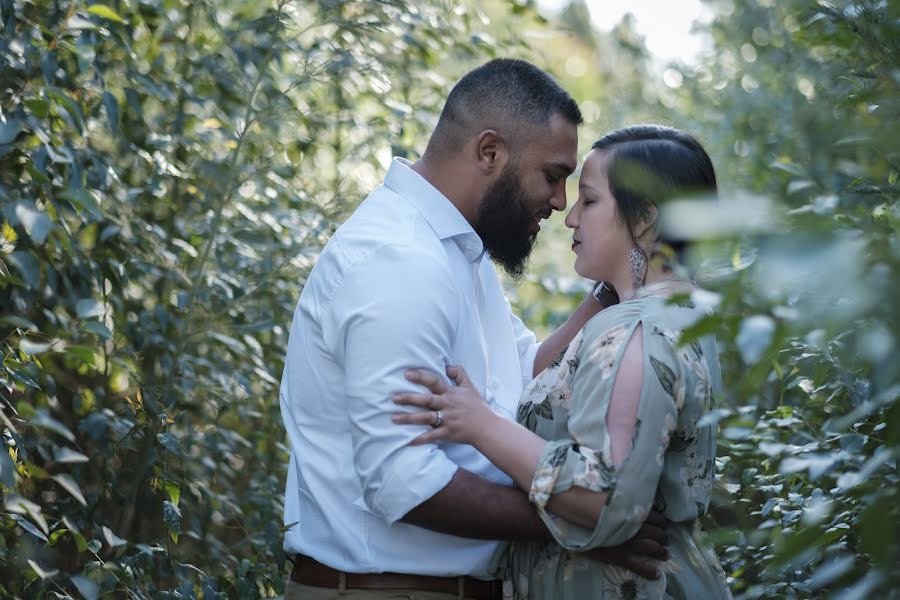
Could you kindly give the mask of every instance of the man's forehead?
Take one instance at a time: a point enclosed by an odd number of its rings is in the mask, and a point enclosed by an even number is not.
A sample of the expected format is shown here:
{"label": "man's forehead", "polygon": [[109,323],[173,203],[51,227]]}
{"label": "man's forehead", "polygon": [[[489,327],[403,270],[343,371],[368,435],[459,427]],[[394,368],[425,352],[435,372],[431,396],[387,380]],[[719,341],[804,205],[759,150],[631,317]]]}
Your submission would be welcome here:
{"label": "man's forehead", "polygon": [[546,135],[536,145],[541,160],[547,168],[552,168],[570,174],[574,172],[577,165],[577,127],[560,115],[554,113],[546,129]]}

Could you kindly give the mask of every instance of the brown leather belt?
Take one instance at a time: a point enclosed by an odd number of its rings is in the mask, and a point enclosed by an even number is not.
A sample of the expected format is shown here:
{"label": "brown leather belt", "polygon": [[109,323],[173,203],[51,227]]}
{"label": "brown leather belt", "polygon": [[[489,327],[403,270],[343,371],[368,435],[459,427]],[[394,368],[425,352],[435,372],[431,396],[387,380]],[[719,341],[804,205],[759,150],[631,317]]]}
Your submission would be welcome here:
{"label": "brown leather belt", "polygon": [[466,576],[462,577],[444,577],[394,573],[376,573],[362,574],[341,572],[325,565],[306,555],[295,555],[294,560],[294,567],[291,573],[292,580],[301,584],[317,587],[340,588],[342,576],[344,580],[344,589],[381,590],[411,590],[451,594],[473,600],[502,600],[502,582],[481,580]]}

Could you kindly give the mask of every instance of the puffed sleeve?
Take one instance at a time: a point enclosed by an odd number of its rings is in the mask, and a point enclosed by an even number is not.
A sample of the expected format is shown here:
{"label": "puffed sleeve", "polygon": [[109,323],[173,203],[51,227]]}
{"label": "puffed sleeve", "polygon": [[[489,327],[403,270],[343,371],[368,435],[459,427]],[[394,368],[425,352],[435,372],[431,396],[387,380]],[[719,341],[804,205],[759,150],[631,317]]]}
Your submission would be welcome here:
{"label": "puffed sleeve", "polygon": [[[586,326],[572,385],[572,403],[567,426],[571,439],[551,441],[540,458],[530,492],[530,498],[557,541],[566,548],[576,550],[619,545],[634,535],[648,515],[654,498],[670,436],[675,427],[677,411],[675,398],[678,394],[682,372],[671,342],[650,323],[613,311],[618,318],[600,314]],[[593,530],[577,526],[548,511],[546,507],[552,495],[568,491],[573,485],[604,494],[605,503]],[[611,403],[631,403],[630,414],[634,420],[630,449],[616,468],[612,459],[610,431],[606,423]],[[618,377],[638,377],[642,385],[615,386]],[[629,357],[624,368],[623,358],[630,346],[641,354]],[[630,388],[631,392],[612,394],[614,389]]]}

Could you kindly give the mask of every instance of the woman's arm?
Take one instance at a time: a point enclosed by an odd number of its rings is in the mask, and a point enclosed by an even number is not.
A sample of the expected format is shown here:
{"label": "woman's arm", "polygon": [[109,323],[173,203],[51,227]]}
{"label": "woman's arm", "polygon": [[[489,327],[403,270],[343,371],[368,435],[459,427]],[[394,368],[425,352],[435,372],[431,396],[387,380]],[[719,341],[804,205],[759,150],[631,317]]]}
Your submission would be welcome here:
{"label": "woman's arm", "polygon": [[540,374],[569,344],[586,323],[601,310],[617,302],[618,298],[614,293],[597,294],[589,293],[566,321],[545,339],[541,343],[535,356],[533,371],[533,376]]}
{"label": "woman's arm", "polygon": [[[531,490],[540,458],[547,446],[547,441],[520,425],[495,414],[483,401],[461,367],[448,367],[447,373],[458,385],[448,389],[436,376],[419,371],[411,371],[408,375],[409,380],[430,388],[431,394],[398,394],[394,401],[402,405],[413,405],[434,410],[422,413],[399,413],[393,420],[398,423],[429,424],[435,423],[437,410],[441,411],[443,424],[413,441],[417,444],[446,440],[471,444],[508,475],[524,490]],[[614,468],[619,468],[627,455],[634,435],[638,405],[641,393],[643,354],[640,325],[626,347],[617,372],[606,420]],[[552,495],[547,506],[553,513],[584,527],[593,528],[599,519],[608,495],[605,491],[594,491],[574,485],[567,491]]]}

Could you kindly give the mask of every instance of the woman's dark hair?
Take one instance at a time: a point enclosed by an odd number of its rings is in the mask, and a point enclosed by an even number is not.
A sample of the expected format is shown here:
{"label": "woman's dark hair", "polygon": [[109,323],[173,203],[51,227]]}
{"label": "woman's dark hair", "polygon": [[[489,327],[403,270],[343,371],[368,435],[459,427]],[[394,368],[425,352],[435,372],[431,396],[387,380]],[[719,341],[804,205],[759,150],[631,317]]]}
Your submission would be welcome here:
{"label": "woman's dark hair", "polygon": [[[593,144],[592,149],[608,153],[607,174],[610,190],[616,201],[618,212],[635,241],[635,229],[642,220],[648,219],[654,206],[658,208],[665,202],[674,198],[692,195],[715,195],[717,191],[716,177],[711,159],[697,140],[686,132],[670,127],[653,124],[639,124],[618,129],[603,136]],[[685,247],[685,240],[667,239],[661,235],[660,240],[680,255]]]}

